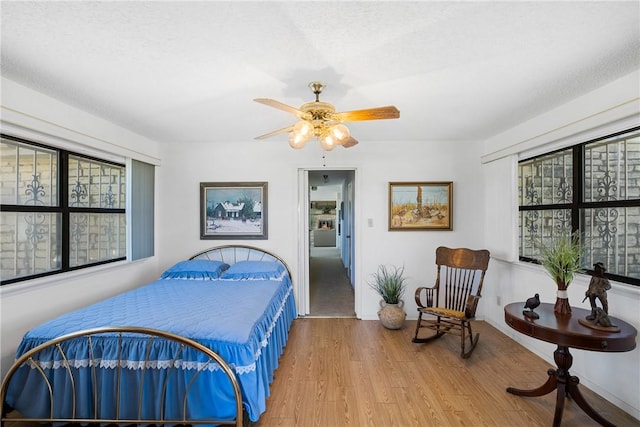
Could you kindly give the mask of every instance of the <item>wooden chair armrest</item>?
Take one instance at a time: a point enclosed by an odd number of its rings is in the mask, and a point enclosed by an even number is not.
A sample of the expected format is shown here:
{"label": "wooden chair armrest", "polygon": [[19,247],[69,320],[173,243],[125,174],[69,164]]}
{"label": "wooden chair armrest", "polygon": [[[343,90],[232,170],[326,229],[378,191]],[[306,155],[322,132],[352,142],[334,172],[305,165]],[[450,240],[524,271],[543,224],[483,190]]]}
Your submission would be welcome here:
{"label": "wooden chair armrest", "polygon": [[[430,287],[418,287],[415,292],[415,301],[418,307],[420,308],[433,307],[434,291],[435,293],[436,287],[434,286]],[[426,304],[427,305],[423,305],[421,295],[424,291]]]}
{"label": "wooden chair armrest", "polygon": [[470,295],[467,299],[467,300],[465,308],[465,316],[467,319],[471,319],[475,317],[475,314],[476,310],[479,300],[482,297],[479,295]]}

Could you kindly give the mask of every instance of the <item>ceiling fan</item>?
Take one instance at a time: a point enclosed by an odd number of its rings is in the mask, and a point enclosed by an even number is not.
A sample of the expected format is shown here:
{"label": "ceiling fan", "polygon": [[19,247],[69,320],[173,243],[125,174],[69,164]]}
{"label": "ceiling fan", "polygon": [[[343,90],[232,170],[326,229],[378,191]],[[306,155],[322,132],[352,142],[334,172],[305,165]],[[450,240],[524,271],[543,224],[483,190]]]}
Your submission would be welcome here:
{"label": "ceiling fan", "polygon": [[349,130],[342,122],[348,122],[399,118],[399,110],[394,106],[389,106],[342,112],[335,112],[335,108],[332,104],[320,101],[318,96],[326,86],[320,82],[310,82],[309,86],[315,95],[315,101],[306,103],[298,109],[269,98],[256,98],[254,101],[291,113],[301,119],[293,125],[256,137],[255,139],[265,139],[283,133],[290,132],[289,139],[290,146],[297,149],[302,148],[309,139],[315,136],[319,139],[322,147],[326,151],[330,151],[338,145],[348,148],[358,144],[357,140],[351,136]]}

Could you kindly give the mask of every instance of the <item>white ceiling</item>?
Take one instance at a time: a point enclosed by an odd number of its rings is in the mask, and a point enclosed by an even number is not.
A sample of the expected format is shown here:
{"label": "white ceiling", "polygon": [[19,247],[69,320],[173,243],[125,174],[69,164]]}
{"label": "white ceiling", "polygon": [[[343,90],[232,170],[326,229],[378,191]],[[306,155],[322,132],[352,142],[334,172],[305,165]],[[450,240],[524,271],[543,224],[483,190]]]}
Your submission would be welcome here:
{"label": "white ceiling", "polygon": [[[400,111],[400,119],[352,123],[348,125],[357,140],[461,140],[484,139],[640,68],[640,1],[488,2],[472,1],[416,2],[310,2],[126,1],[23,2],[1,1],[1,73],[5,77],[74,105],[154,140],[165,142],[216,142],[245,141],[295,122],[295,116],[251,101],[257,97],[273,98],[296,107],[314,99],[307,83],[318,79],[327,85],[320,99],[334,104],[339,112],[394,104]],[[286,135],[278,135],[275,140],[286,141]]]}

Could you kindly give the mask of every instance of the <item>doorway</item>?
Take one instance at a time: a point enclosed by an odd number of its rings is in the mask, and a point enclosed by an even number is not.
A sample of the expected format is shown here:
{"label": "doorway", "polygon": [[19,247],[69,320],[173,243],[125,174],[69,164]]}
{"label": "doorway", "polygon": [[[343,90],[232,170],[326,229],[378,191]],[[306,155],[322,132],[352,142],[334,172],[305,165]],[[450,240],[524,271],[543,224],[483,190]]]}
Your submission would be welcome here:
{"label": "doorway", "polygon": [[307,315],[314,317],[355,317],[354,264],[354,238],[353,234],[354,210],[354,187],[355,170],[308,170],[306,198],[308,231],[306,254],[308,276],[306,293],[307,297]]}

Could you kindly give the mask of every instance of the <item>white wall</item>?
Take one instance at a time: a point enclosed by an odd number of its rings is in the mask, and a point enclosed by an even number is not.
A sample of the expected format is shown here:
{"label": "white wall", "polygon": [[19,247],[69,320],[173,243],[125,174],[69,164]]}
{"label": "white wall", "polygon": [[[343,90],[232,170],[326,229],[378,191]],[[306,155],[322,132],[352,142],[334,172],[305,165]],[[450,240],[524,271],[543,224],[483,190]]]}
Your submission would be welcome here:
{"label": "white wall", "polygon": [[[484,241],[492,253],[491,274],[485,286],[484,297],[479,310],[487,321],[552,364],[555,346],[520,334],[506,326],[502,307],[511,302],[522,301],[539,292],[542,302],[555,302],[556,285],[540,266],[518,262],[516,171],[519,153],[541,152],[626,129],[640,122],[640,74],[636,72],[619,80],[495,137],[486,142],[482,169],[487,196],[484,213]],[[571,349],[574,359],[571,373],[579,377],[581,383],[604,397],[635,417],[640,418],[640,348],[624,353],[602,353]],[[640,288],[614,282],[608,294],[610,314],[640,328]],[[591,276],[578,275],[568,288],[570,305],[589,309],[588,302],[581,304]],[[540,383],[546,381],[546,373],[541,372]]]}
{"label": "white wall", "polygon": [[[3,377],[15,356],[15,352],[22,336],[31,328],[62,313],[79,308],[146,283],[157,277],[157,266],[156,257],[132,263],[121,262],[4,286],[0,287],[0,366]],[[104,153],[118,157],[129,157],[155,164],[159,163],[157,144],[119,127],[3,78],[1,100],[2,116],[2,131],[11,135],[28,138],[81,152],[100,156]]]}
{"label": "white wall", "polygon": [[[408,142],[386,143],[362,141],[358,146],[347,149],[339,147],[325,155],[328,168],[356,168],[356,223],[355,227],[356,261],[356,307],[358,316],[364,319],[377,319],[378,296],[365,285],[379,264],[405,265],[410,290],[406,296],[408,316],[417,317],[412,289],[422,283],[432,283],[434,279],[435,248],[440,245],[482,248],[482,216],[484,197],[480,160],[481,144],[477,142],[458,143],[442,142]],[[226,144],[167,144],[162,147],[163,166],[159,170],[159,228],[160,264],[162,268],[207,247],[227,241],[199,240],[199,182],[267,181],[269,185],[268,204],[268,241],[253,240],[248,243],[270,249],[283,256],[292,269],[294,277],[298,277],[301,259],[297,257],[302,238],[296,234],[300,217],[297,174],[298,168],[316,168],[323,165],[322,153],[318,144],[312,141],[302,150],[291,150],[285,140],[251,141]],[[453,231],[388,231],[388,185],[389,181],[453,181]],[[368,228],[368,219],[372,220],[373,226]]]}

